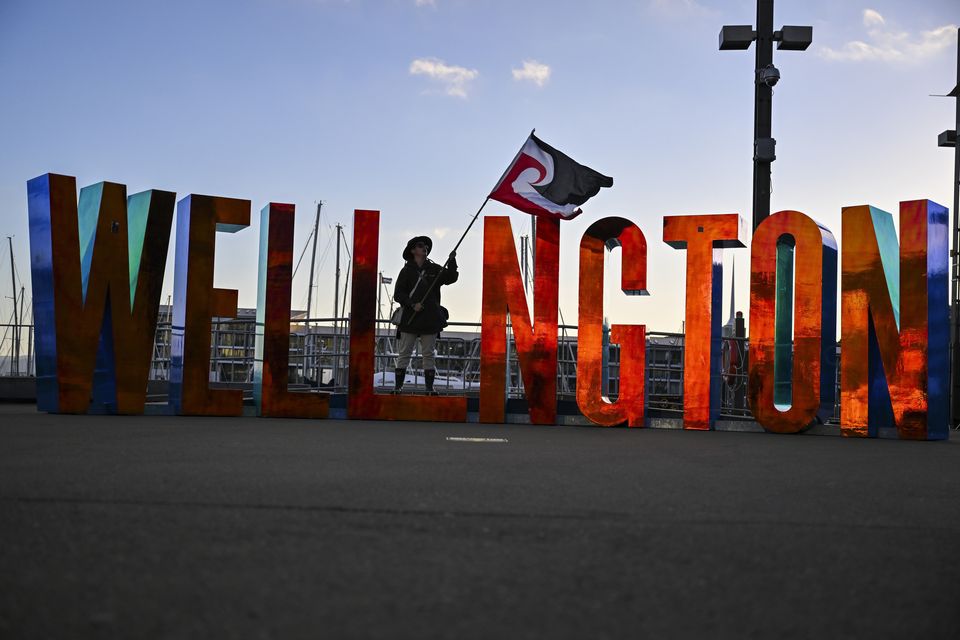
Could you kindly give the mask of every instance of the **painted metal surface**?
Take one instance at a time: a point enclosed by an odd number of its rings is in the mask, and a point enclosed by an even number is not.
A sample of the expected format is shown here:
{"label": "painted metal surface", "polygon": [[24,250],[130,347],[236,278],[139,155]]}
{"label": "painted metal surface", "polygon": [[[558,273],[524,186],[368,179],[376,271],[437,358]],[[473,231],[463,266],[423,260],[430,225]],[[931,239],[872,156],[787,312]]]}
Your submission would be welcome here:
{"label": "painted metal surface", "polygon": [[712,215],[664,216],[663,239],[671,247],[687,250],[684,356],[684,429],[710,430],[719,413],[721,388],[721,312],[722,290],[722,248],[745,247],[742,220],[738,214],[716,214]]}
{"label": "painted metal surface", "polygon": [[288,388],[289,373],[290,326],[294,238],[295,207],[291,204],[270,203],[261,210],[256,330],[253,376],[254,399],[258,415],[265,417],[308,418],[327,418],[329,413],[329,393],[290,392]]}
{"label": "painted metal surface", "polygon": [[249,226],[251,206],[250,200],[191,194],[178,202],[177,211],[173,317],[171,331],[170,405],[181,415],[237,416],[242,414],[242,391],[235,389],[214,389],[210,387],[211,317],[234,318],[237,312],[237,290],[213,287],[216,232],[232,233]]}
{"label": "painted metal surface", "polygon": [[793,318],[795,245],[791,235],[783,236],[776,244],[775,252],[776,258],[775,337],[775,351],[773,371],[774,381],[774,402],[778,404],[789,405],[791,401],[793,370]]}
{"label": "painted metal surface", "polygon": [[406,394],[400,395],[385,395],[374,392],[374,361],[377,288],[378,284],[379,222],[380,212],[375,210],[356,210],[354,216],[353,264],[352,268],[349,371],[348,386],[348,418],[355,419],[401,420],[465,422],[467,418],[466,397],[432,396]]}
{"label": "painted metal surface", "polygon": [[603,392],[603,316],[605,251],[620,247],[622,251],[621,290],[628,295],[646,294],[647,246],[643,232],[633,223],[621,217],[607,217],[594,222],[584,233],[581,239],[579,253],[579,300],[576,397],[578,406],[582,414],[594,423],[603,426],[612,426],[626,423],[629,427],[640,427],[644,425],[646,326],[614,324],[611,328],[611,341],[620,345],[619,387],[617,400],[612,403]]}
{"label": "painted metal surface", "polygon": [[[749,378],[748,391],[753,417],[768,431],[780,433],[796,433],[812,425],[818,417],[825,420],[833,411],[836,369],[836,314],[837,244],[831,232],[803,213],[789,210],[778,212],[765,219],[754,233],[751,250]],[[792,335],[793,349],[791,375],[785,390],[776,374],[783,360],[781,344],[790,345]],[[785,306],[782,297],[784,290],[795,292],[795,302]],[[784,269],[783,253],[795,257],[795,263]],[[796,281],[787,285],[780,280],[794,273]],[[786,244],[790,252],[782,251]]]}
{"label": "painted metal surface", "polygon": [[877,437],[879,429],[895,425],[900,439],[944,439],[948,437],[949,375],[949,328],[947,286],[948,245],[947,208],[927,200],[900,202],[900,246],[891,214],[866,204],[842,209],[841,346],[841,428],[844,436]]}
{"label": "painted metal surface", "polygon": [[531,421],[535,424],[554,424],[556,415],[559,243],[560,220],[540,217],[536,224],[533,320],[531,321],[509,216],[487,216],[484,220],[480,382],[480,422],[501,423],[505,421],[506,354],[507,313],[509,313]]}
{"label": "painted metal surface", "polygon": [[28,182],[28,198],[34,314],[36,329],[36,358],[38,410],[59,413],[110,413],[133,414],[143,412],[175,199],[173,192],[151,190],[126,197],[126,186],[106,181],[81,189],[78,205],[75,178],[47,173]]}

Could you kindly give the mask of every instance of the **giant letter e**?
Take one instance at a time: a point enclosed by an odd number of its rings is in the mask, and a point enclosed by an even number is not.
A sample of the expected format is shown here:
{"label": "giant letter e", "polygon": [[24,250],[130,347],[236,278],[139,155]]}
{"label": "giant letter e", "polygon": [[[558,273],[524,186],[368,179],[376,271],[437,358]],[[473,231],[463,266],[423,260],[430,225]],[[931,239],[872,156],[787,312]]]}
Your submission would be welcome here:
{"label": "giant letter e", "polygon": [[231,389],[214,390],[209,387],[211,340],[211,317],[235,318],[237,310],[237,290],[213,288],[215,239],[217,232],[235,232],[249,225],[251,202],[246,200],[192,194],[178,202],[177,209],[173,319],[171,330],[171,351],[170,402],[177,413],[184,415],[210,415],[233,416],[242,415],[242,391]]}

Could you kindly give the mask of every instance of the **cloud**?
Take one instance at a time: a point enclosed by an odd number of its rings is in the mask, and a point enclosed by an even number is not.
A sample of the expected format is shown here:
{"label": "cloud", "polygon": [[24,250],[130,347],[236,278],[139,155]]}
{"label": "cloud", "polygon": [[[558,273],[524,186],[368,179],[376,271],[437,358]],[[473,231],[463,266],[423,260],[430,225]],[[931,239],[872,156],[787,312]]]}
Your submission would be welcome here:
{"label": "cloud", "polygon": [[869,27],[883,25],[886,21],[880,13],[870,8],[863,10],[863,20],[864,26]]}
{"label": "cloud", "polygon": [[715,17],[718,12],[705,6],[696,0],[649,0],[648,6],[648,10],[653,13],[668,18],[694,18]]}
{"label": "cloud", "polygon": [[462,98],[466,98],[469,85],[480,73],[476,70],[454,65],[448,65],[444,61],[434,58],[418,58],[411,62],[409,69],[410,75],[424,75],[443,85],[446,95]]}
{"label": "cloud", "polygon": [[880,13],[872,9],[864,9],[862,16],[862,22],[867,31],[867,38],[863,40],[853,40],[836,49],[826,46],[818,48],[819,55],[825,59],[839,61],[855,61],[913,62],[928,58],[953,45],[956,41],[957,25],[950,24],[921,32],[915,36],[907,32],[887,27],[887,21]]}
{"label": "cloud", "polygon": [[547,65],[534,60],[525,60],[521,69],[512,69],[512,75],[514,80],[519,81],[529,81],[539,87],[543,87],[549,79],[551,74],[551,68]]}
{"label": "cloud", "polygon": [[433,229],[434,236],[438,239],[442,239],[452,230],[448,227],[438,227]]}
{"label": "cloud", "polygon": [[415,6],[420,7],[425,6],[436,7],[436,3],[435,0],[415,0]]}

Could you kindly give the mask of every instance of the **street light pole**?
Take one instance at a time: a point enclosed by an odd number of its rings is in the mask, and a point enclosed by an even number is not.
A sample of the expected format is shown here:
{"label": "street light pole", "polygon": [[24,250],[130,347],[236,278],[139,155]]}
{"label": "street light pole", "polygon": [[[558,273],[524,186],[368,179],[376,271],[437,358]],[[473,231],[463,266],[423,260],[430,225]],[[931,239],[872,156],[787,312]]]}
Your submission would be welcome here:
{"label": "street light pole", "polygon": [[[719,50],[745,50],[756,40],[755,79],[752,227],[754,231],[771,213],[771,166],[776,157],[775,148],[776,142],[772,135],[772,105],[773,87],[780,81],[780,73],[773,63],[773,43],[777,43],[778,49],[801,51],[806,50],[812,42],[812,26],[784,26],[778,31],[774,31],[774,0],[757,0],[756,30],[748,25],[727,25],[722,27],[719,38]],[[775,315],[774,402],[778,404],[790,404],[792,400],[792,383],[794,247],[788,242],[778,242],[777,251]]]}
{"label": "street light pole", "polygon": [[719,50],[745,50],[756,40],[755,97],[753,202],[753,230],[770,214],[771,178],[771,165],[775,158],[775,140],[772,136],[772,102],[773,88],[780,79],[780,72],[773,64],[773,43],[777,43],[777,49],[802,51],[808,48],[812,41],[812,26],[784,26],[778,31],[774,31],[774,0],[757,0],[757,24],[755,29],[749,25],[727,25],[722,27],[719,39]]}
{"label": "street light pole", "polygon": [[[774,153],[762,155],[759,140],[772,140],[772,85],[759,80],[760,71],[773,67],[773,28],[774,0],[758,0],[757,5],[756,67],[755,96],[754,152],[753,193],[753,230],[770,214],[772,161],[776,159]],[[766,143],[772,152],[775,143]]]}
{"label": "street light pole", "polygon": [[943,131],[938,138],[938,147],[953,148],[954,154],[952,232],[953,244],[950,252],[951,268],[951,297],[950,301],[951,319],[950,346],[951,368],[951,382],[950,387],[951,401],[950,422],[955,428],[960,422],[960,292],[958,288],[960,284],[960,219],[958,215],[960,211],[960,144],[957,139],[957,135],[960,130],[960,29],[958,29],[957,70],[956,86],[944,97],[952,97],[955,101],[955,129]]}

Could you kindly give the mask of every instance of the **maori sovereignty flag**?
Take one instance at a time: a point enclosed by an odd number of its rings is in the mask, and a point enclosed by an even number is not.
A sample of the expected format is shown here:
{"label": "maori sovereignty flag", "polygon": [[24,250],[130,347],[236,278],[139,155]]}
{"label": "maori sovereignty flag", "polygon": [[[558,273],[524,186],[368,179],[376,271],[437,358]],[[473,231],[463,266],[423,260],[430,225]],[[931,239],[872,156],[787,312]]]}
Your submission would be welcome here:
{"label": "maori sovereignty flag", "polygon": [[581,213],[579,206],[598,193],[601,187],[612,187],[613,179],[576,162],[568,156],[548,145],[531,133],[529,137],[514,160],[490,194],[490,198],[506,204],[526,213],[564,219],[572,219]]}

